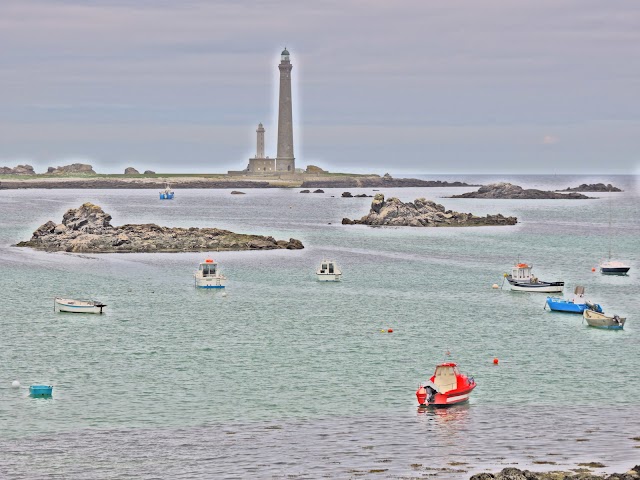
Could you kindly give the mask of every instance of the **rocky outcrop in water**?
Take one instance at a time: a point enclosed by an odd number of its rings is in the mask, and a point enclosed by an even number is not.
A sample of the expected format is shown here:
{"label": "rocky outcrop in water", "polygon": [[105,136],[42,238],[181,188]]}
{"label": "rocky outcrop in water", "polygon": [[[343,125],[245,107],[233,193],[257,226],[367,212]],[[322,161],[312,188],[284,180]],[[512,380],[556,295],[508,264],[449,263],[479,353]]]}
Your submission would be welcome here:
{"label": "rocky outcrop in water", "polygon": [[91,165],[87,164],[75,163],[70,165],[64,166],[52,167],[48,167],[47,174],[57,175],[66,174],[96,174]]}
{"label": "rocky outcrop in water", "polygon": [[144,173],[144,175],[155,175],[156,173],[155,171],[147,170],[145,170]]}
{"label": "rocky outcrop in water", "polygon": [[9,167],[0,167],[0,175],[35,175],[35,172],[32,166],[26,164],[24,165],[19,165],[13,168]]}
{"label": "rocky outcrop in water", "polygon": [[562,194],[550,191],[545,191],[534,189],[524,189],[519,186],[504,182],[483,186],[476,191],[453,196],[448,198],[479,198],[502,199],[588,199],[593,197],[588,197],[579,193],[574,192],[567,194]]}
{"label": "rocky outcrop in water", "polygon": [[138,170],[133,167],[127,167],[124,172],[124,175],[139,175],[140,173]]}
{"label": "rocky outcrop in water", "polygon": [[598,184],[581,184],[580,186],[572,188],[568,187],[563,190],[558,191],[581,192],[622,192],[622,190],[610,184],[596,183]]}
{"label": "rocky outcrop in water", "polygon": [[215,228],[172,228],[159,226],[155,224],[131,224],[115,227],[110,224],[112,217],[98,206],[90,203],[86,203],[76,209],[70,209],[64,214],[62,223],[58,224],[50,221],[40,226],[29,241],[20,242],[15,246],[32,248],[48,251],[60,251],[84,253],[151,252],[176,252],[199,251],[290,249],[300,249],[304,248],[301,242],[295,239],[277,240],[270,236],[239,234]]}
{"label": "rocky outcrop in water", "polygon": [[637,465],[629,471],[624,473],[616,473],[600,475],[593,474],[588,470],[579,473],[573,472],[554,471],[548,472],[534,472],[527,470],[522,470],[511,467],[494,474],[485,472],[476,474],[470,477],[470,480],[638,480],[640,477],[640,465]]}
{"label": "rocky outcrop in water", "polygon": [[517,223],[517,217],[505,217],[501,214],[479,217],[469,213],[460,213],[449,210],[445,210],[444,206],[423,198],[417,199],[413,202],[404,203],[394,196],[386,201],[383,194],[376,194],[372,202],[369,214],[358,220],[343,219],[341,224],[360,224],[376,226],[403,226],[426,227],[467,226],[506,225],[513,225]]}
{"label": "rocky outcrop in water", "polygon": [[372,195],[362,194],[358,194],[354,195],[350,193],[352,192],[343,192],[341,195],[342,198],[368,198],[373,197]]}
{"label": "rocky outcrop in water", "polygon": [[233,195],[245,195],[245,192],[233,190],[233,191],[229,192]]}

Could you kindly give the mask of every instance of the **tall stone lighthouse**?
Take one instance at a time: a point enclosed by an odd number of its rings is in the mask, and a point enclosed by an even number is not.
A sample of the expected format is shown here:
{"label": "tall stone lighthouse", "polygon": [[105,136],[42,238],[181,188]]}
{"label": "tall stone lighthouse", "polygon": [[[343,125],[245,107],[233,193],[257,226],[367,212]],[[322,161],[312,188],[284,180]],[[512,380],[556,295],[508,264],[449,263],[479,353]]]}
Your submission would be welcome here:
{"label": "tall stone lighthouse", "polygon": [[288,50],[285,48],[281,54],[281,61],[278,66],[280,73],[279,104],[278,123],[278,136],[276,166],[277,171],[284,171],[295,172],[295,161],[293,147],[292,103],[291,84],[291,75],[292,65],[290,61]]}

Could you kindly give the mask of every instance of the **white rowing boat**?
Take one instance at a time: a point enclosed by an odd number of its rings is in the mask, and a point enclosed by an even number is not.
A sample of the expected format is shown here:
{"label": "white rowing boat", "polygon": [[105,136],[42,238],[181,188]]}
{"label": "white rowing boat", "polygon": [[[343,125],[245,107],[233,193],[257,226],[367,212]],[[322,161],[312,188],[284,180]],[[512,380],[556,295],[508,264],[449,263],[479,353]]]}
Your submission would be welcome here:
{"label": "white rowing boat", "polygon": [[79,300],[56,297],[54,300],[54,310],[60,312],[83,313],[102,314],[106,305],[97,301]]}

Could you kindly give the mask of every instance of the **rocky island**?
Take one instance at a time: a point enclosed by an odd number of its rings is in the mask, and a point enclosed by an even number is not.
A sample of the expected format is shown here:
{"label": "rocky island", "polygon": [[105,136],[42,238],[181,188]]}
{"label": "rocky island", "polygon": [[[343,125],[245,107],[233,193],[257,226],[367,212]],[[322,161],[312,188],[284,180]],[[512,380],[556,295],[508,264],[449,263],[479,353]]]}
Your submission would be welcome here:
{"label": "rocky island", "polygon": [[26,164],[24,165],[18,165],[14,168],[8,167],[0,167],[0,175],[35,175],[36,173],[31,165]]}
{"label": "rocky island", "polygon": [[425,227],[469,226],[514,225],[518,222],[516,217],[506,217],[500,214],[483,217],[479,217],[469,213],[460,213],[449,210],[445,210],[444,206],[423,198],[417,199],[413,202],[404,203],[395,197],[385,200],[384,194],[376,194],[372,202],[370,212],[359,220],[343,219],[341,224],[359,224],[375,226],[402,226]]}
{"label": "rocky island", "polygon": [[448,198],[477,198],[500,199],[586,199],[593,198],[574,192],[566,194],[562,194],[551,191],[545,191],[534,189],[524,189],[519,186],[504,182],[481,186],[477,191],[464,193],[459,195],[454,195]]}
{"label": "rocky island", "polygon": [[623,192],[620,188],[613,186],[610,184],[596,183],[598,184],[582,184],[579,186],[574,188],[568,187],[563,190],[558,191],[579,192]]}
{"label": "rocky island", "polygon": [[64,214],[62,223],[58,224],[50,221],[40,226],[29,241],[20,242],[15,246],[26,247],[48,251],[61,251],[81,253],[177,252],[236,250],[301,249],[305,247],[297,239],[277,240],[270,236],[239,234],[215,228],[172,228],[159,226],[155,224],[129,224],[115,227],[110,224],[112,217],[98,206],[90,203],[86,203],[76,209],[70,209]]}

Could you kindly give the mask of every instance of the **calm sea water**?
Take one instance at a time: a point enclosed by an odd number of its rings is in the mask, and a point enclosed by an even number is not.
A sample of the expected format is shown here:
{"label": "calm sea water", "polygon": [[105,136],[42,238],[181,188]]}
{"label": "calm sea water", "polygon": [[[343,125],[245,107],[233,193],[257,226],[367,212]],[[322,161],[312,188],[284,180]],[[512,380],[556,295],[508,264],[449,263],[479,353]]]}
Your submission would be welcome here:
{"label": "calm sea water", "polygon": [[[217,478],[420,477],[463,478],[476,471],[513,464],[534,469],[573,468],[582,461],[601,461],[610,470],[627,469],[640,461],[640,403],[638,399],[640,230],[638,177],[429,177],[483,183],[505,179],[529,188],[562,188],[595,181],[613,182],[626,192],[592,194],[599,199],[579,201],[478,200],[441,198],[475,188],[385,189],[381,192],[408,200],[425,196],[459,212],[515,214],[521,223],[514,227],[418,229],[341,226],[342,217],[358,218],[368,211],[370,198],[340,199],[341,189],[326,189],[324,194],[300,195],[297,189],[247,190],[247,195],[230,195],[228,190],[178,190],[174,202],[159,202],[155,191],[25,190],[0,192],[0,478]],[[227,293],[194,290],[192,274],[204,253],[81,255],[39,252],[11,247],[47,220],[60,221],[64,212],[89,200],[113,215],[113,224],[154,222],[169,226],[210,226],[304,241],[303,251],[213,252],[229,279]],[[568,295],[576,285],[585,285],[587,296],[629,319],[623,332],[598,331],[584,326],[581,317],[544,311],[545,296],[491,289],[516,260],[531,262],[540,279],[566,281]],[[469,405],[442,411],[417,412],[414,389],[429,377],[445,351],[479,382]],[[98,298],[109,306],[104,316],[77,316],[53,313],[53,296]],[[590,272],[607,251],[610,231],[614,256],[632,264],[629,277],[610,277]],[[314,277],[315,266],[324,256],[337,260],[345,273],[341,284],[318,284]],[[54,384],[53,399],[31,399],[26,387],[34,383]],[[11,381],[18,379],[24,387],[12,390]],[[353,193],[374,193],[369,189],[349,189]],[[608,229],[610,205],[613,228]]]}

